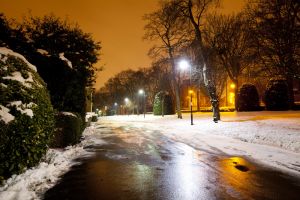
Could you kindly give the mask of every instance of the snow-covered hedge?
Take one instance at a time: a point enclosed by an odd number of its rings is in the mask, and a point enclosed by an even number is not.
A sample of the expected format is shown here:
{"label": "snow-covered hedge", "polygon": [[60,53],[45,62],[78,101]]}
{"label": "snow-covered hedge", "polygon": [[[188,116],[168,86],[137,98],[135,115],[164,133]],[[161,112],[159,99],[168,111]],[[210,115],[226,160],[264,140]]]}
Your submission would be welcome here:
{"label": "snow-covered hedge", "polygon": [[36,72],[36,68],[27,61],[23,56],[12,51],[6,48],[1,47],[0,50],[0,179],[7,178],[13,174],[21,172],[26,168],[31,167],[37,164],[46,151],[51,138],[54,124],[54,115],[48,92],[45,88],[45,84]]}
{"label": "snow-covered hedge", "polygon": [[84,128],[82,122],[82,120],[79,114],[76,114],[68,112],[60,112],[55,116],[56,120],[55,128],[54,132],[54,136],[53,140],[51,144],[51,147],[64,147],[78,143],[82,135],[83,129]]}

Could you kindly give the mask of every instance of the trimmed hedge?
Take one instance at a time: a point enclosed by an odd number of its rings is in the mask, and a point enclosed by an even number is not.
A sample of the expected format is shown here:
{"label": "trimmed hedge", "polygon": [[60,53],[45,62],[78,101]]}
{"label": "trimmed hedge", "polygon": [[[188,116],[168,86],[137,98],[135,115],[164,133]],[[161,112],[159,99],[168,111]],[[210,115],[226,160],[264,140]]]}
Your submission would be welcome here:
{"label": "trimmed hedge", "polygon": [[237,106],[237,110],[240,111],[258,111],[260,110],[259,101],[259,97],[258,92],[256,88],[253,84],[243,84],[241,88],[239,89]]}
{"label": "trimmed hedge", "polygon": [[161,91],[162,92],[158,92],[155,96],[153,107],[153,114],[156,115],[162,115],[162,101],[164,98],[164,102],[163,111],[164,115],[171,115],[175,114],[175,110],[173,101],[171,96],[165,92]]}
{"label": "trimmed hedge", "polygon": [[0,128],[0,179],[8,179],[12,174],[21,173],[24,169],[35,166],[46,152],[53,135],[54,119],[54,113],[45,84],[39,76],[32,65],[26,61],[24,57],[5,48],[0,48]]}
{"label": "trimmed hedge", "polygon": [[275,111],[276,110],[288,110],[289,106],[288,99],[288,87],[287,82],[285,79],[279,78],[275,78],[270,80],[267,86],[267,88],[265,92],[265,99],[266,109],[269,110]]}
{"label": "trimmed hedge", "polygon": [[56,117],[56,121],[55,125],[54,136],[53,140],[51,144],[51,147],[56,147],[61,148],[78,143],[82,135],[82,120],[79,114],[76,115],[72,113],[64,112],[60,112],[54,117]]}
{"label": "trimmed hedge", "polygon": [[93,122],[97,122],[98,121],[98,117],[95,115],[93,115],[91,121]]}

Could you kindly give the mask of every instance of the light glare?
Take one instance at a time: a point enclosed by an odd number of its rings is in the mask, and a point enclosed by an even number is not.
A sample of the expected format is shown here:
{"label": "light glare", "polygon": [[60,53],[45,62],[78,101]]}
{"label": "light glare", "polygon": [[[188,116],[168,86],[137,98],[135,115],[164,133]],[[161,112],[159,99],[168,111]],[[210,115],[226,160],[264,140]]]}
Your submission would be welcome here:
{"label": "light glare", "polygon": [[184,60],[182,60],[179,62],[179,66],[181,70],[187,70],[185,69],[189,68],[189,64],[188,61]]}

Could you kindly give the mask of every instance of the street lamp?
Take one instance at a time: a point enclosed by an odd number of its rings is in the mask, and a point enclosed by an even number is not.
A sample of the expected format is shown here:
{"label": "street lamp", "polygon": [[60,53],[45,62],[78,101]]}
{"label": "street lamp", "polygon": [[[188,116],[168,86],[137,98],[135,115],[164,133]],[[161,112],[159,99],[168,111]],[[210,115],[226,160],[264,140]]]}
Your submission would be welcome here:
{"label": "street lamp", "polygon": [[190,78],[189,86],[190,90],[189,88],[190,100],[190,111],[191,125],[193,125],[193,115],[192,100],[193,90],[192,92],[191,87],[192,83],[191,85],[192,74],[191,72],[192,68],[187,60],[182,60],[179,62],[179,66],[181,70],[187,70],[185,69],[189,68],[189,80]]}
{"label": "street lamp", "polygon": [[191,119],[191,125],[193,125],[193,106],[192,102],[193,94],[193,90],[189,90],[190,98],[190,105]]}
{"label": "street lamp", "polygon": [[96,88],[89,87],[85,87],[86,94],[90,96],[90,103],[89,108],[90,106],[90,112],[94,112],[92,111],[93,109],[93,93],[95,89]]}
{"label": "street lamp", "polygon": [[118,103],[116,102],[114,103],[115,109],[115,113],[117,116],[118,112]]}
{"label": "street lamp", "polygon": [[145,102],[145,91],[142,89],[140,89],[138,93],[140,94],[138,95],[143,95],[143,109],[144,119],[145,117],[145,109],[146,111]]}
{"label": "street lamp", "polygon": [[[125,101],[125,105],[126,107],[124,108],[128,107],[129,99],[127,97],[123,100]],[[129,114],[128,109],[125,110],[128,112],[128,116]]]}
{"label": "street lamp", "polygon": [[189,68],[189,64],[188,61],[184,60],[182,60],[179,62],[179,66],[181,70],[187,70],[185,69]]}

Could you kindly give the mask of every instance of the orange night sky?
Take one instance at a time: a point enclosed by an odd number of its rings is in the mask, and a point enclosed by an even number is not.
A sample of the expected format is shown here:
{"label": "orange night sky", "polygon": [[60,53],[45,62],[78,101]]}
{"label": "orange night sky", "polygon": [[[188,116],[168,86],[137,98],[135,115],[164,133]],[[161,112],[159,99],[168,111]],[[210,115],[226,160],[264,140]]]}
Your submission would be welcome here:
{"label": "orange night sky", "polygon": [[[41,0],[2,0],[0,12],[3,12],[7,17],[19,19],[30,11],[35,16],[43,16],[41,15],[52,13],[63,18],[67,17],[72,22],[77,22],[83,30],[85,32],[91,33],[96,41],[101,41],[102,45],[101,58],[99,65],[105,65],[105,70],[99,73],[95,87],[100,88],[105,82],[109,78],[121,71],[129,68],[136,69],[140,67],[150,67],[151,61],[147,55],[148,50],[152,45],[148,42],[142,40],[144,22],[142,18],[143,15],[152,11],[157,7],[159,0]],[[229,13],[240,10],[244,4],[244,0],[224,0],[222,5],[224,13]]]}

